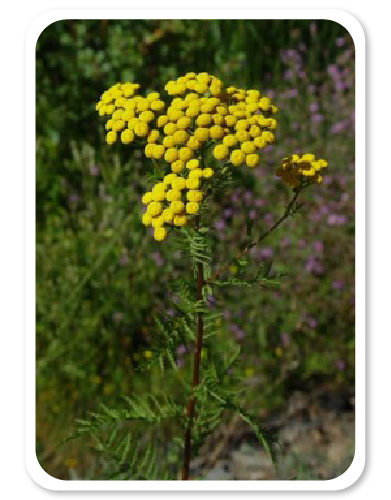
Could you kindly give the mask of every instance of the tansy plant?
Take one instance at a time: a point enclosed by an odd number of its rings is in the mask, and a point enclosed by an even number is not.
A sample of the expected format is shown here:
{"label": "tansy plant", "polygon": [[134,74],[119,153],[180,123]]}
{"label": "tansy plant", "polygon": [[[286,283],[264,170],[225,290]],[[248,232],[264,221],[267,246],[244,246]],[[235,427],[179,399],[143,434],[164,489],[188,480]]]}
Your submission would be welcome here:
{"label": "tansy plant", "polygon": [[[263,149],[275,142],[278,108],[257,90],[245,90],[226,85],[219,79],[206,73],[189,73],[165,85],[169,98],[165,99],[156,91],[144,97],[139,95],[140,85],[133,83],[117,83],[104,92],[96,106],[100,116],[106,117],[106,142],[111,145],[117,142],[142,148],[146,157],[151,160],[151,189],[141,197],[145,210],[141,219],[145,226],[152,226],[155,240],[162,242],[172,234],[180,246],[185,249],[192,265],[193,279],[180,279],[174,284],[182,302],[175,305],[176,317],[156,316],[156,347],[150,362],[157,362],[164,371],[166,362],[170,363],[176,374],[175,352],[180,344],[195,343],[192,385],[180,378],[187,401],[186,411],[168,396],[148,394],[142,397],[126,397],[127,406],[120,409],[110,409],[102,405],[103,413],[95,414],[88,420],[79,420],[76,435],[88,431],[96,438],[99,450],[105,451],[114,459],[116,466],[113,479],[157,479],[157,448],[150,443],[142,453],[137,451],[138,438],[124,425],[136,420],[156,425],[166,419],[177,419],[183,434],[174,440],[182,457],[182,479],[189,479],[190,460],[198,451],[205,439],[219,423],[223,411],[227,409],[234,411],[251,426],[274,462],[273,439],[261,426],[258,419],[240,406],[237,392],[226,386],[225,376],[238,358],[239,348],[230,353],[221,353],[209,339],[213,336],[216,318],[207,307],[206,300],[213,287],[262,285],[270,279],[270,269],[262,274],[262,269],[251,280],[241,277],[221,279],[231,265],[242,265],[244,256],[301,207],[297,200],[302,190],[314,183],[322,183],[321,172],[328,164],[312,154],[292,155],[284,158],[275,172],[294,192],[281,217],[268,229],[254,238],[254,228],[247,224],[247,238],[230,262],[220,264],[212,261],[209,237],[208,202],[218,192],[229,189],[236,169],[253,169],[259,165]],[[201,370],[202,348],[208,348],[208,357]],[[169,480],[173,471],[160,469],[159,474]],[[99,433],[103,427],[106,433],[104,439]],[[217,269],[211,272],[211,262]]]}

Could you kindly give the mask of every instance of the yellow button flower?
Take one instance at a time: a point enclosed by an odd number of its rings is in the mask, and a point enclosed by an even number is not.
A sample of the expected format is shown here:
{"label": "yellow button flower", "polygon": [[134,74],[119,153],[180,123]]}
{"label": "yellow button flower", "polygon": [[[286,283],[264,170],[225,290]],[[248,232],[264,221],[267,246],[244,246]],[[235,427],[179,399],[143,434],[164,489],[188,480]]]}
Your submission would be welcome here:
{"label": "yellow button flower", "polygon": [[160,159],[164,156],[165,148],[163,145],[155,145],[153,152],[153,158],[156,159]]}
{"label": "yellow button flower", "polygon": [[189,190],[186,195],[188,200],[188,201],[201,202],[203,198],[203,194],[201,191],[197,190]]}
{"label": "yellow button flower", "polygon": [[208,128],[200,127],[198,128],[196,128],[194,132],[194,136],[198,141],[203,142],[209,139],[210,132]]}
{"label": "yellow button flower", "polygon": [[171,185],[172,181],[177,177],[175,174],[171,173],[172,174],[168,174],[164,177],[163,181],[166,186]]}
{"label": "yellow button flower", "polygon": [[186,205],[186,212],[191,215],[198,213],[199,209],[199,204],[196,202],[188,202]]}
{"label": "yellow button flower", "polygon": [[172,135],[176,132],[177,128],[176,124],[170,122],[165,125],[163,130],[166,135]]}
{"label": "yellow button flower", "polygon": [[191,170],[189,173],[188,179],[191,179],[203,177],[203,170],[199,168],[198,168]]}
{"label": "yellow button flower", "polygon": [[161,111],[165,108],[165,104],[163,101],[159,100],[154,100],[156,101],[151,102],[151,109],[154,111]]}
{"label": "yellow button flower", "polygon": [[199,166],[199,160],[197,159],[192,159],[186,162],[186,168],[190,170],[197,169]]}
{"label": "yellow button flower", "polygon": [[226,126],[233,127],[237,122],[237,118],[235,116],[231,115],[227,115],[226,117],[225,115],[225,123],[228,125]]}
{"label": "yellow button flower", "polygon": [[246,141],[241,144],[241,149],[244,153],[249,154],[254,153],[256,147],[253,141]]}
{"label": "yellow button flower", "polygon": [[115,143],[117,137],[117,133],[114,131],[109,131],[106,136],[106,140],[109,145],[113,145],[111,144]]}
{"label": "yellow button flower", "polygon": [[164,220],[162,216],[160,214],[160,216],[152,218],[152,219],[151,223],[152,227],[157,228],[162,227],[164,224]]}
{"label": "yellow button flower", "polygon": [[159,99],[160,95],[158,92],[153,92],[149,94],[148,93],[147,98],[146,96],[147,100],[151,102],[156,101]]}
{"label": "yellow button flower", "polygon": [[148,143],[154,143],[159,139],[159,135],[160,135],[158,130],[154,129],[153,131],[152,129],[148,135],[147,140]]}
{"label": "yellow button flower", "polygon": [[210,168],[209,167],[202,170],[202,174],[204,178],[209,178],[213,176],[214,175],[214,171]]}
{"label": "yellow button flower", "polygon": [[196,178],[190,178],[186,180],[186,187],[191,190],[195,190],[199,188],[200,184],[199,178],[198,177]]}
{"label": "yellow button flower", "polygon": [[147,123],[153,120],[155,117],[154,113],[150,110],[149,110],[141,113],[139,117],[140,120]]}
{"label": "yellow button flower", "polygon": [[162,212],[162,204],[159,202],[153,201],[148,205],[147,209],[147,213],[153,217],[157,216],[158,215]]}
{"label": "yellow button flower", "polygon": [[229,154],[229,150],[227,146],[223,144],[221,144],[214,147],[213,153],[214,157],[219,160],[226,158]]}
{"label": "yellow button flower", "polygon": [[149,129],[148,124],[144,122],[140,122],[136,124],[134,128],[134,132],[137,136],[141,137],[145,137],[148,133]]}
{"label": "yellow button flower", "polygon": [[172,202],[170,207],[172,210],[174,214],[180,214],[184,209],[184,204],[183,202],[178,200],[179,201],[174,201]]}
{"label": "yellow button flower", "polygon": [[231,154],[230,160],[233,165],[237,166],[241,165],[245,161],[246,157],[245,153],[243,151],[239,150],[233,150]]}
{"label": "yellow button flower", "polygon": [[154,232],[154,236],[155,240],[160,241],[164,240],[166,238],[167,234],[167,230],[163,227],[157,227]]}
{"label": "yellow button flower", "polygon": [[164,157],[165,159],[168,163],[172,163],[177,160],[178,156],[178,150],[175,148],[169,148],[165,153]]}
{"label": "yellow button flower", "polygon": [[[148,158],[152,158],[154,153],[154,150],[156,145],[154,144],[147,144],[144,150],[145,156]],[[122,139],[122,135],[121,133],[121,137]]]}
{"label": "yellow button flower", "polygon": [[176,145],[178,145],[185,144],[187,141],[189,137],[188,133],[184,130],[177,130],[172,136]]}
{"label": "yellow button flower", "polygon": [[227,147],[231,147],[235,146],[238,142],[238,140],[236,136],[232,134],[229,134],[225,136],[223,140],[223,144],[227,146]]}
{"label": "yellow button flower", "polygon": [[121,142],[125,144],[128,144],[134,140],[134,134],[131,130],[127,129],[121,133]]}
{"label": "yellow button flower", "polygon": [[187,146],[185,147],[180,148],[179,153],[179,158],[185,162],[191,159],[193,155],[193,150]]}
{"label": "yellow button flower", "polygon": [[218,125],[217,125],[210,127],[210,137],[213,139],[219,139],[223,137],[224,135],[224,131],[222,127]]}
{"label": "yellow button flower", "polygon": [[157,126],[160,128],[164,127],[168,122],[169,121],[168,116],[164,115],[160,115],[157,122]]}
{"label": "yellow button flower", "polygon": [[174,136],[165,136],[163,140],[163,144],[166,148],[170,148],[175,146],[175,141],[173,137]]}
{"label": "yellow button flower", "polygon": [[186,144],[188,148],[189,146],[192,150],[196,150],[199,149],[201,145],[200,141],[195,138],[197,137],[191,136],[187,142]]}
{"label": "yellow button flower", "polygon": [[174,179],[173,178],[172,185],[173,189],[180,191],[186,188],[186,179],[182,177],[178,177]]}
{"label": "yellow button flower", "polygon": [[165,222],[169,223],[173,221],[174,216],[174,212],[169,208],[168,208],[163,211],[162,216]]}
{"label": "yellow button flower", "polygon": [[266,147],[267,145],[267,143],[265,139],[260,136],[259,136],[255,138],[253,142],[258,149],[262,149]]}
{"label": "yellow button flower", "polygon": [[235,135],[238,140],[238,141],[243,142],[249,141],[250,137],[250,135],[246,130],[242,129],[241,129],[237,131]]}
{"label": "yellow button flower", "polygon": [[259,163],[260,159],[258,154],[248,154],[246,157],[246,162],[247,166],[252,167],[256,167]]}
{"label": "yellow button flower", "polygon": [[182,117],[177,121],[177,125],[178,129],[184,130],[190,127],[191,123],[191,119],[190,118],[185,116],[186,117]]}
{"label": "yellow button flower", "polygon": [[114,120],[112,126],[113,131],[118,131],[122,130],[125,126],[125,122],[122,120]]}
{"label": "yellow button flower", "polygon": [[180,173],[181,172],[185,169],[185,165],[184,161],[179,159],[180,160],[177,160],[171,164],[171,168],[172,172],[176,173]]}
{"label": "yellow button flower", "polygon": [[152,201],[153,201],[153,196],[151,192],[148,192],[144,194],[142,198],[142,203],[147,205],[148,204]]}
{"label": "yellow button flower", "polygon": [[146,213],[144,213],[142,217],[142,223],[146,226],[150,226],[152,221],[152,216],[150,214]]}

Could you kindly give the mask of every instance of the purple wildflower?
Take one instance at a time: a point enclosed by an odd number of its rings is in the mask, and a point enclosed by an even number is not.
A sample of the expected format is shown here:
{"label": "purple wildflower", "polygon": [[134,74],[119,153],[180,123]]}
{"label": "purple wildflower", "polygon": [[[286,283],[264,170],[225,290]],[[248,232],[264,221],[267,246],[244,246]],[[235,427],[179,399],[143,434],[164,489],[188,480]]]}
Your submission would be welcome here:
{"label": "purple wildflower", "polygon": [[219,219],[215,222],[215,226],[216,230],[221,231],[225,228],[225,224],[224,220],[220,219]]}
{"label": "purple wildflower", "polygon": [[180,356],[186,353],[187,352],[186,347],[184,344],[182,344],[177,347],[177,354]]}
{"label": "purple wildflower", "polygon": [[319,240],[317,240],[313,243],[313,247],[316,252],[321,253],[323,252],[324,244],[323,246],[323,241]]}
{"label": "purple wildflower", "polygon": [[309,107],[310,111],[313,113],[315,113],[319,108],[319,106],[317,102],[312,102]]}
{"label": "purple wildflower", "polygon": [[260,250],[260,256],[263,258],[271,258],[273,254],[273,250],[269,247],[267,247]]}
{"label": "purple wildflower", "polygon": [[311,116],[311,122],[314,123],[320,123],[322,122],[324,118],[322,114],[321,114],[318,113]]}
{"label": "purple wildflower", "polygon": [[344,288],[344,282],[341,280],[334,280],[332,284],[333,289],[338,290],[340,290]]}
{"label": "purple wildflower", "polygon": [[342,371],[343,370],[345,369],[345,362],[342,360],[338,360],[336,363],[337,368]]}
{"label": "purple wildflower", "polygon": [[89,167],[90,174],[93,176],[98,176],[99,174],[99,167],[93,164],[92,163]]}
{"label": "purple wildflower", "polygon": [[164,260],[161,255],[160,252],[157,251],[152,253],[152,257],[154,260],[157,266],[159,267],[163,266],[164,262]]}

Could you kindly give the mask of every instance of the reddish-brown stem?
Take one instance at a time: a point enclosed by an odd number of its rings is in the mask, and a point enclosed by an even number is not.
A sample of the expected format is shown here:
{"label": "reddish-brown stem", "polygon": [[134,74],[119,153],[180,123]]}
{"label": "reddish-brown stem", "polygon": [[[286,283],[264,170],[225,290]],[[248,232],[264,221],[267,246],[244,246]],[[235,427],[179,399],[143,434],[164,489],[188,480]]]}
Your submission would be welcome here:
{"label": "reddish-brown stem", "polygon": [[[189,419],[188,425],[185,436],[185,443],[184,460],[182,472],[182,480],[189,480],[189,473],[191,453],[191,434],[192,424],[194,416],[195,402],[194,393],[190,397],[187,408],[187,415]],[[199,370],[201,359],[201,355],[203,336],[203,316],[200,311],[197,316],[197,336],[195,346],[194,358],[193,377],[192,390],[199,384]],[[203,265],[201,262],[197,262],[198,286],[197,300],[202,301],[202,288],[204,284]]]}

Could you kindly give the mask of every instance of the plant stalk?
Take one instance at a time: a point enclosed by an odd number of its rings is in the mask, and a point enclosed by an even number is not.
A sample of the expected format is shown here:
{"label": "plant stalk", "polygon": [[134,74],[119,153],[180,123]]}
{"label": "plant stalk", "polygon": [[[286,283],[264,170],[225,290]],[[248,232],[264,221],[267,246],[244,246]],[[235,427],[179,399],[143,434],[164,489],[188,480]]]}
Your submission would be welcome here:
{"label": "plant stalk", "polygon": [[[191,434],[192,424],[194,416],[195,402],[194,393],[190,397],[187,408],[187,414],[189,421],[185,436],[185,443],[184,460],[182,472],[182,480],[189,480],[189,473],[191,453]],[[195,345],[192,390],[199,384],[199,371],[201,360],[201,355],[203,336],[203,315],[200,311],[197,316],[197,336]],[[197,283],[198,287],[197,300],[202,301],[202,290],[204,283],[204,271],[202,262],[197,262]],[[197,229],[199,225],[199,220],[197,217]]]}

